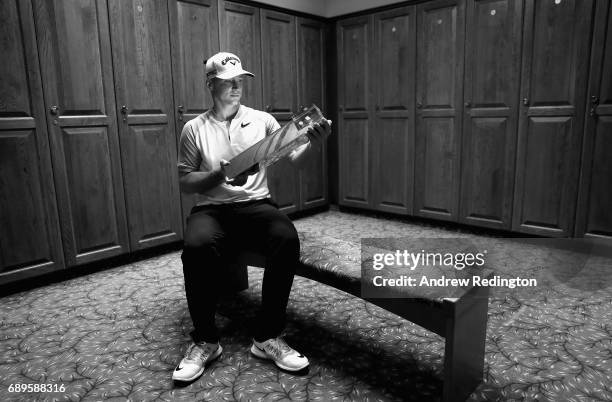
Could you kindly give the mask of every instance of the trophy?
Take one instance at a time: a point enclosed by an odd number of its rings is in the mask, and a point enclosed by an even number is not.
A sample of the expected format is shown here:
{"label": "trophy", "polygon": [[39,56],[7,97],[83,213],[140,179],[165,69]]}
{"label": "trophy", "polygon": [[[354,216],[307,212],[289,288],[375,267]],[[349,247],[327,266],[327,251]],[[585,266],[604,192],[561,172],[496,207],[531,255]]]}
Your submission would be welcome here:
{"label": "trophy", "polygon": [[230,160],[230,165],[226,166],[225,172],[228,179],[232,179],[258,163],[260,169],[270,165],[274,163],[300,146],[309,142],[307,134],[308,129],[316,123],[323,121],[324,117],[318,107],[314,104],[299,114],[293,116],[291,121],[263,139],[245,150],[241,153]]}

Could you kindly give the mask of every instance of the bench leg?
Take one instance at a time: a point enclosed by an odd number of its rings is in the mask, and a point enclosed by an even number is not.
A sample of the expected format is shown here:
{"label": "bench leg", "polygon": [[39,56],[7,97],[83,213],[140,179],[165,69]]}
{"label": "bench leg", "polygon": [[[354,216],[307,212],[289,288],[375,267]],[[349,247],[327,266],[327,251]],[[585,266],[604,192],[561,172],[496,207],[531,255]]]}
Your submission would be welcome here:
{"label": "bench leg", "polygon": [[465,401],[482,380],[483,375],[488,304],[488,287],[478,287],[473,289],[456,303],[445,302],[445,306],[448,313],[446,328],[446,337],[444,364],[443,402]]}

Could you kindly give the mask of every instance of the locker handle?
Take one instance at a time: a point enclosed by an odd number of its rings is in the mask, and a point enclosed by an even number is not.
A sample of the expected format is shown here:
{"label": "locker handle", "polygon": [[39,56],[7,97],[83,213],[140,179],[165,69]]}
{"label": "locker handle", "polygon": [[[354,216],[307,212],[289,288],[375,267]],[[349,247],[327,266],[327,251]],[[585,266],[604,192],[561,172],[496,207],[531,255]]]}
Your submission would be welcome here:
{"label": "locker handle", "polygon": [[125,115],[128,113],[128,109],[126,105],[122,105],[121,108],[121,113]]}
{"label": "locker handle", "polygon": [[523,97],[523,105],[525,106],[529,106],[529,100],[526,96],[524,99]]}
{"label": "locker handle", "polygon": [[422,108],[423,104],[421,102],[417,102],[416,106],[418,109]]}
{"label": "locker handle", "polygon": [[50,114],[55,116],[59,115],[59,107],[55,105],[54,105],[49,108],[49,110]]}
{"label": "locker handle", "polygon": [[465,102],[464,106],[467,108],[470,108],[471,107],[471,103],[472,102],[469,101]]}
{"label": "locker handle", "polygon": [[596,115],[596,108],[599,103],[599,97],[595,96],[591,96],[591,104],[592,106],[589,111],[589,115],[595,117]]}

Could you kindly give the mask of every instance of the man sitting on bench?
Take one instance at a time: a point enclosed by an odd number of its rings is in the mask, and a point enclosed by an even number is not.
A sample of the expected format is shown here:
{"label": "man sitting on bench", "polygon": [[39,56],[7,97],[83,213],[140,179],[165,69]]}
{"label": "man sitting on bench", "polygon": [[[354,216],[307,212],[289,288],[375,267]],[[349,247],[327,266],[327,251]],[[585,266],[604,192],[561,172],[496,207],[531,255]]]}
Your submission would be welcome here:
{"label": "man sitting on bench", "polygon": [[[186,297],[194,328],[191,334],[193,341],[186,350],[185,355],[174,371],[172,378],[178,381],[193,381],[202,374],[206,365],[219,357],[222,351],[215,322],[215,315],[220,286],[224,278],[229,254],[246,246],[264,255],[266,260],[262,289],[262,306],[255,325],[251,353],[257,357],[272,360],[280,368],[290,371],[300,371],[309,365],[308,359],[290,347],[280,336],[285,324],[285,313],[300,252],[299,240],[293,223],[271,203],[265,169],[260,170],[256,167],[228,181],[224,169],[232,158],[247,148],[278,129],[280,125],[272,115],[241,105],[243,79],[254,74],[243,70],[240,59],[234,54],[221,52],[206,60],[206,83],[215,105],[204,113],[186,123],[181,133],[178,164],[181,192],[200,194],[198,202],[187,219],[182,257]],[[324,121],[308,131],[309,142],[288,155],[291,162],[298,163],[307,155],[312,142],[319,142],[330,132],[330,121]]]}

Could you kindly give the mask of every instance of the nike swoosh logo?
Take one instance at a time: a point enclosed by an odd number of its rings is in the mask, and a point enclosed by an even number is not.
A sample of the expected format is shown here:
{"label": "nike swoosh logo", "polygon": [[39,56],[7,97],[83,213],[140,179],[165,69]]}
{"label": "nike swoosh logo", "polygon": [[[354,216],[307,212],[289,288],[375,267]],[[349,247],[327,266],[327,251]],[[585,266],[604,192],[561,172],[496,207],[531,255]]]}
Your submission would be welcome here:
{"label": "nike swoosh logo", "polygon": [[251,124],[250,122],[246,123],[241,123],[241,128],[245,128],[247,126]]}
{"label": "nike swoosh logo", "polygon": [[301,354],[297,357],[302,358],[303,358],[305,357]]}
{"label": "nike swoosh logo", "polygon": [[177,366],[175,369],[175,371],[179,371],[183,368],[178,366]]}

